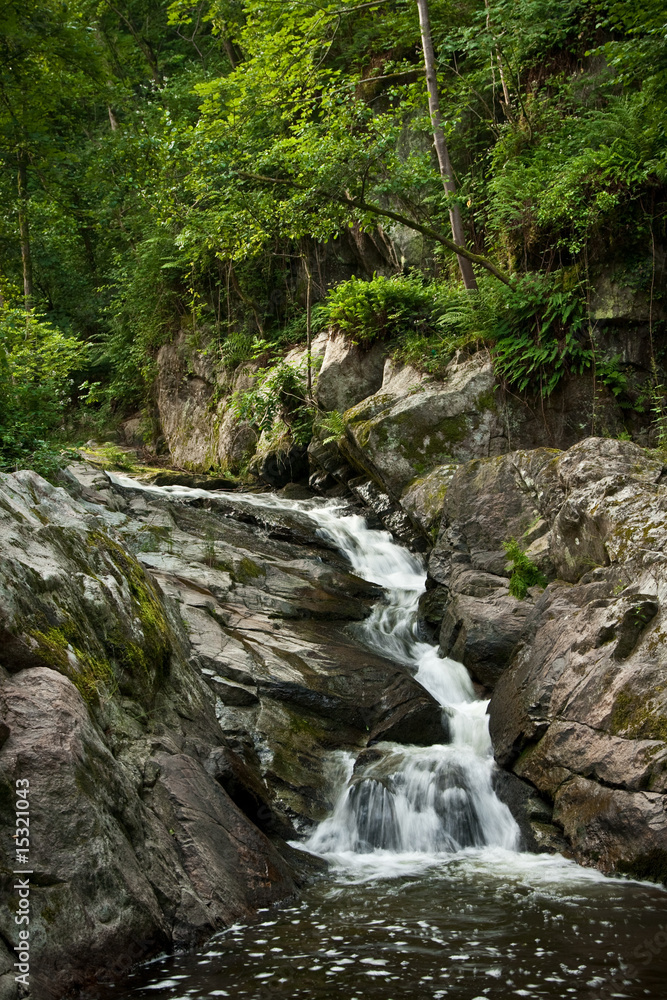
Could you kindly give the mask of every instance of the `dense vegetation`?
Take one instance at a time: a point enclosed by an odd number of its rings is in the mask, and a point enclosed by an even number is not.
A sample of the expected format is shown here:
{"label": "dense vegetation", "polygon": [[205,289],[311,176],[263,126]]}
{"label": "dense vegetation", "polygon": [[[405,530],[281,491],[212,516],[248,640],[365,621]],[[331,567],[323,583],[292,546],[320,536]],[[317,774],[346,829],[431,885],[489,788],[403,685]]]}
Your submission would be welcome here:
{"label": "dense vegetation", "polygon": [[[7,0],[0,19],[0,466],[38,462],[68,414],[101,426],[151,400],[156,350],[182,328],[201,332],[226,365],[305,337],[306,286],[312,290],[314,324],[334,323],[363,342],[390,336],[404,357],[437,373],[457,346],[481,340],[495,349],[499,373],[519,389],[551,391],[563,373],[592,366],[620,393],[626,374],[591,334],[587,303],[602,268],[657,303],[663,290],[667,167],[667,48],[664,5],[657,0],[430,0],[442,113],[469,250],[491,262],[508,284],[478,265],[479,292],[470,296],[461,287],[455,258],[443,243],[453,196],[445,194],[434,157],[415,0],[175,0]],[[654,347],[653,397],[638,405],[659,408],[661,353]],[[260,393],[250,404],[267,420]],[[349,263],[340,270],[341,246]]]}

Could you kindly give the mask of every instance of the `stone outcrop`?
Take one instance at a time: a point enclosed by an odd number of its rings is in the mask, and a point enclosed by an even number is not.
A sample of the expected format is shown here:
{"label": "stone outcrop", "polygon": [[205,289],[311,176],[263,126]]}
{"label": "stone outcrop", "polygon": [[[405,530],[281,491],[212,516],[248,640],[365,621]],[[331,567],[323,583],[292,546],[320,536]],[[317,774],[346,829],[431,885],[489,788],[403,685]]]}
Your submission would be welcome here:
{"label": "stone outcrop", "polygon": [[257,433],[248,423],[237,419],[230,405],[232,393],[251,387],[252,379],[246,372],[248,365],[240,366],[238,371],[230,371],[216,364],[208,353],[194,349],[185,333],[181,333],[174,341],[161,347],[157,359],[156,399],[160,423],[172,460],[177,466],[199,472],[205,472],[213,468],[236,468],[253,454],[257,440]]}
{"label": "stone outcrop", "polygon": [[[257,430],[248,422],[238,418],[232,405],[234,394],[248,390],[253,384],[253,372],[263,366],[261,360],[243,362],[234,369],[225,367],[210,349],[195,344],[187,333],[181,332],[173,341],[161,347],[157,359],[156,399],[160,424],[173,461],[177,466],[196,472],[206,472],[212,469],[237,470],[254,457],[259,445],[260,460],[275,464],[276,449],[262,448]],[[305,348],[292,349],[284,358],[287,363],[304,368],[306,355]],[[325,334],[313,339],[312,356],[315,362],[324,354],[327,338]],[[295,470],[290,469],[290,474],[300,478],[308,472],[304,463]],[[284,474],[278,474],[279,482],[275,482],[270,469],[266,481],[271,485],[283,485]],[[289,450],[290,443],[278,453]],[[294,464],[293,455],[287,464]]]}
{"label": "stone outcrop", "polygon": [[[548,397],[537,400],[507,392],[495,376],[492,358],[487,350],[456,354],[439,380],[393,359],[386,346],[378,344],[363,352],[342,337],[331,337],[326,348],[333,361],[322,371],[322,403],[326,409],[350,405],[344,414],[345,434],[337,444],[338,457],[327,460],[318,441],[311,448],[311,462],[330,474],[345,465],[369,477],[407,512],[416,528],[429,538],[437,525],[447,483],[455,466],[477,457],[493,457],[518,449],[546,447],[567,448],[588,434],[616,435],[625,429],[623,421],[635,417],[620,410],[617,399],[603,386],[594,387],[590,378],[568,374]],[[379,376],[379,360],[385,357],[380,386],[373,388]],[[647,440],[646,431],[639,426],[632,428],[639,438]]]}
{"label": "stone outcrop", "polygon": [[[175,608],[125,546],[113,523],[124,518],[110,498],[105,506],[71,498],[30,472],[0,477],[0,527],[2,546],[0,577],[0,699],[5,736],[0,753],[0,781],[2,785],[3,868],[0,920],[4,940],[15,943],[13,871],[17,866],[10,850],[15,781],[30,781],[30,827],[32,995],[37,999],[63,995],[68,989],[118,974],[155,950],[196,942],[233,920],[250,918],[257,908],[295,892],[295,875],[281,854],[205,769],[207,756],[225,741],[215,714],[215,699],[200,671],[188,662],[191,648]],[[2,997],[13,997],[14,973],[2,980]]]}
{"label": "stone outcrop", "polygon": [[[608,871],[628,871],[644,877],[664,878],[667,873],[667,627],[662,604],[666,575],[667,511],[667,477],[662,464],[630,442],[592,438],[564,452],[542,449],[469,462],[456,472],[447,491],[441,532],[430,559],[430,588],[423,600],[423,615],[432,628],[439,620],[442,651],[463,660],[478,681],[491,690],[490,727],[498,763],[528,783],[553,804],[553,816],[575,858]],[[522,602],[509,595],[508,584],[512,569],[502,544],[515,537],[550,581],[546,589],[532,587]]]}
{"label": "stone outcrop", "polygon": [[[346,563],[299,512],[276,512],[220,494],[183,499],[112,486],[107,478],[79,464],[68,473],[68,493],[27,472],[0,477],[0,767],[2,848],[1,941],[15,944],[12,837],[15,781],[26,776],[31,784],[31,940],[33,997],[42,1000],[122,975],[128,966],[157,951],[194,944],[234,921],[251,919],[256,909],[293,894],[310,870],[309,858],[283,841],[327,815],[332,806],[324,764],[334,749],[362,750],[376,740],[407,741],[445,739],[439,707],[410,675],[357,643],[347,626],[364,618],[381,591],[351,574]],[[12,966],[0,964],[0,997],[16,997]]]}
{"label": "stone outcrop", "polygon": [[445,381],[439,382],[429,379],[408,366],[396,366],[390,361],[386,362],[382,386],[377,392],[345,412],[346,436],[340,446],[353,465],[365,471],[392,496],[398,499],[409,483],[440,465],[456,460],[464,460],[480,454],[494,453],[492,439],[502,435],[493,405],[495,378],[491,361],[485,352],[451,363]]}
{"label": "stone outcrop", "polygon": [[378,342],[366,351],[341,334],[331,334],[328,338],[322,364],[317,378],[316,389],[316,398],[319,405],[326,411],[336,410],[343,412],[378,391],[383,383],[385,362],[388,354],[386,343]]}

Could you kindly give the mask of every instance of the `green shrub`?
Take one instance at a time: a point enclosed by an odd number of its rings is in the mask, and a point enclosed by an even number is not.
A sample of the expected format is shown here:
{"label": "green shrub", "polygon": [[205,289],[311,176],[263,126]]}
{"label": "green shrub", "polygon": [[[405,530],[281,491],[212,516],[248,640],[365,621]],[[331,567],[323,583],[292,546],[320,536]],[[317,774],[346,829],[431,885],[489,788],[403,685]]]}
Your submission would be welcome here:
{"label": "green shrub", "polygon": [[312,403],[307,399],[306,380],[302,367],[281,360],[277,364],[257,370],[254,374],[254,384],[248,391],[235,393],[232,402],[233,410],[239,419],[250,421],[262,432],[268,434],[279,424],[286,424],[296,444],[305,444],[311,439],[314,413]]}
{"label": "green shrub", "polygon": [[75,338],[67,336],[42,319],[21,309],[0,309],[0,469],[7,471],[18,468],[33,468],[50,478],[61,464],[56,440],[63,422],[65,410],[71,400],[73,381],[72,375],[86,363],[86,346]]}
{"label": "green shrub", "polygon": [[515,539],[511,539],[507,542],[503,543],[503,547],[509,559],[512,563],[512,571],[510,579],[509,594],[519,600],[523,600],[529,588],[536,585],[543,587],[547,587],[547,579],[534,563],[527,556]]}
{"label": "green shrub", "polygon": [[343,415],[339,410],[332,410],[318,417],[316,425],[317,431],[323,436],[322,443],[327,444],[338,441],[345,435],[345,423]]}
{"label": "green shrub", "polygon": [[368,282],[353,277],[339,284],[329,295],[324,306],[327,323],[334,329],[351,337],[355,343],[367,346],[377,340],[395,339],[404,334],[416,331],[424,332],[435,329],[437,292],[432,285],[426,285],[419,278],[400,276],[386,277],[376,275]]}
{"label": "green shrub", "polygon": [[585,303],[577,289],[569,291],[559,287],[557,279],[538,274],[529,274],[499,292],[493,338],[495,342],[495,368],[498,375],[521,391],[528,389],[538,390],[544,396],[549,396],[566,373],[580,374],[592,365],[593,347],[584,344],[586,325]]}

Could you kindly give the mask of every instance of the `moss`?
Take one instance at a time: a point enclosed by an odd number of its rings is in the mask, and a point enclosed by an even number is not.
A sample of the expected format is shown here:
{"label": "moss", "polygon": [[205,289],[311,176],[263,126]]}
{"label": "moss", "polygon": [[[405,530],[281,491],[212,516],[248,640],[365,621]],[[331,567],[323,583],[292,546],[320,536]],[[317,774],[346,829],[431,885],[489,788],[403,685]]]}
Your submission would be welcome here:
{"label": "moss", "polygon": [[662,689],[656,689],[650,694],[639,696],[626,688],[617,695],[612,714],[610,727],[612,733],[635,739],[649,739],[667,742],[667,717],[660,714],[657,699]]}
{"label": "moss", "polygon": [[102,533],[90,532],[90,540],[110,554],[113,569],[120,585],[125,581],[129,589],[132,601],[132,616],[141,623],[142,639],[137,641],[128,628],[124,628],[120,619],[111,630],[106,632],[102,640],[103,647],[110,660],[115,662],[121,673],[118,682],[121,693],[131,696],[138,696],[143,701],[151,701],[168,675],[172,649],[171,642],[171,629],[155,586],[138,563],[117,543]]}
{"label": "moss", "polygon": [[46,631],[29,630],[28,634],[38,643],[38,655],[48,664],[64,673],[68,665],[67,649],[69,645],[69,641],[60,628],[51,628]]}
{"label": "moss", "polygon": [[84,638],[73,619],[68,619],[58,628],[50,628],[44,631],[30,629],[28,633],[37,642],[38,654],[48,666],[56,669],[71,680],[87,703],[92,704],[98,700],[102,687],[110,694],[116,689],[115,676],[109,663],[103,659],[92,655],[82,648]]}
{"label": "moss", "polygon": [[55,922],[58,915],[58,911],[54,907],[46,905],[48,906],[43,907],[41,911],[41,915],[42,919],[47,926],[51,926]]}
{"label": "moss", "polygon": [[147,552],[160,551],[163,542],[169,547],[171,542],[171,528],[164,526],[147,525],[140,527],[139,532],[140,540],[138,548],[138,552]]}
{"label": "moss", "polygon": [[371,420],[366,421],[352,422],[350,425],[355,437],[357,445],[361,448],[365,448],[368,444],[374,425]]}
{"label": "moss", "polygon": [[265,576],[265,571],[253,561],[247,557],[243,557],[235,568],[233,575],[235,580],[243,584],[251,581],[260,577]]}
{"label": "moss", "polygon": [[117,687],[115,675],[112,668],[108,662],[79,651],[76,655],[82,669],[71,672],[70,678],[75,685],[86,702],[92,704],[98,700],[102,688],[109,694],[113,694]]}
{"label": "moss", "polygon": [[619,872],[640,880],[647,880],[661,882],[667,885],[667,850],[655,848],[648,852],[637,856],[631,860],[620,861],[617,867]]}

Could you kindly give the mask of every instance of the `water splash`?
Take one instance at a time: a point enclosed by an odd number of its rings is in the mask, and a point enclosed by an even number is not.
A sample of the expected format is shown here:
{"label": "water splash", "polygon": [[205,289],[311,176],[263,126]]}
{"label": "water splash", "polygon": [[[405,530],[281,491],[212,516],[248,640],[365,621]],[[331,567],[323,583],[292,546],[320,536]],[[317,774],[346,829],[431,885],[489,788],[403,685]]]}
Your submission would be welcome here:
{"label": "water splash", "polygon": [[[389,532],[372,529],[342,501],[292,500],[271,494],[224,493],[224,501],[263,509],[298,512],[316,523],[318,534],[345,555],[357,575],[384,588],[386,596],[356,632],[373,651],[409,668],[419,683],[437,700],[448,717],[451,744],[423,748],[380,743],[379,757],[355,768],[351,756],[341,758],[338,778],[340,793],[333,814],[318,827],[305,846],[312,852],[334,855],[375,853],[377,860],[397,854],[435,856],[472,848],[518,848],[519,830],[508,808],[499,801],[492,788],[493,761],[485,701],[478,700],[465,666],[451,659],[440,657],[436,648],[418,638],[417,617],[418,601],[425,588],[426,573],[423,559],[397,544]],[[211,492],[183,487],[150,487],[116,474],[111,480],[161,494],[211,497]]]}
{"label": "water splash", "polygon": [[396,544],[389,533],[370,529],[361,517],[341,516],[340,511],[322,507],[309,515],[318,520],[320,533],[346,555],[358,575],[385,588],[387,601],[377,605],[358,631],[367,644],[382,655],[413,668],[417,680],[439,702],[449,717],[451,745],[425,748],[388,746],[380,758],[350,773],[342,788],[333,815],[319,826],[306,845],[315,852],[329,854],[384,852],[437,854],[491,846],[512,850],[518,848],[519,830],[507,807],[499,801],[492,787],[493,764],[485,702],[477,699],[465,666],[449,658],[441,658],[434,647],[419,640],[417,630],[417,606],[425,585],[425,569],[420,558]]}

